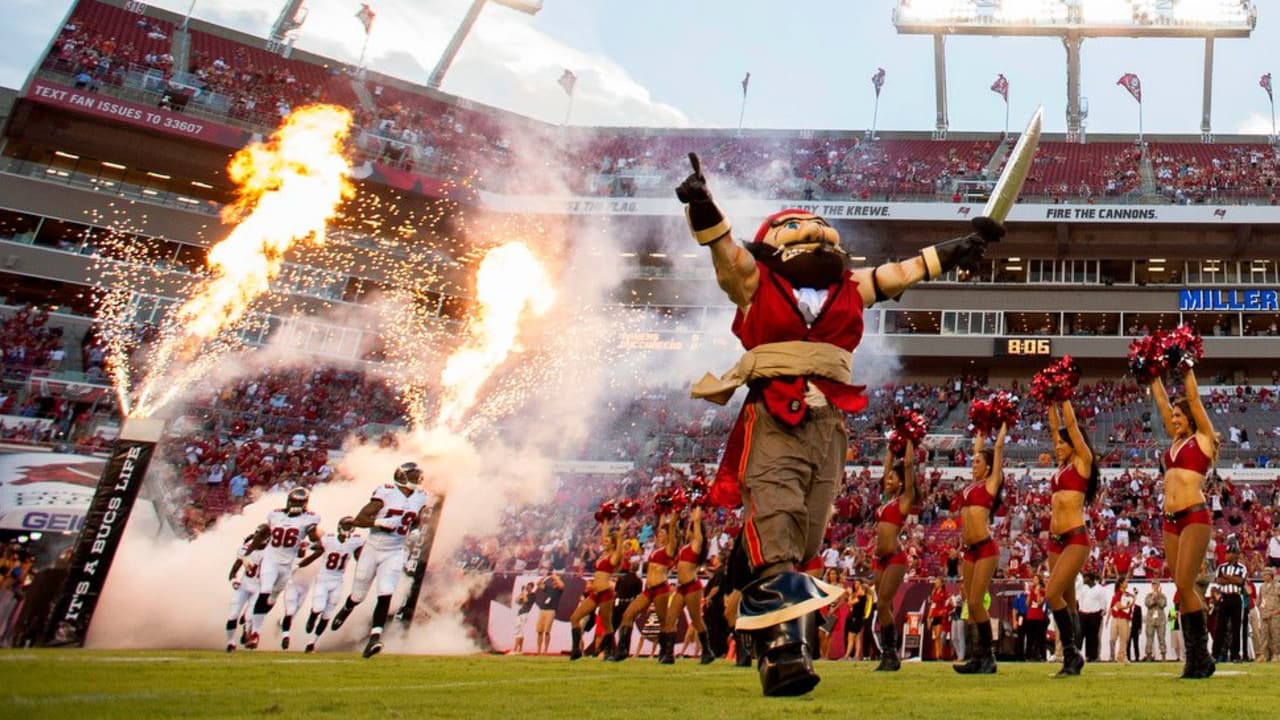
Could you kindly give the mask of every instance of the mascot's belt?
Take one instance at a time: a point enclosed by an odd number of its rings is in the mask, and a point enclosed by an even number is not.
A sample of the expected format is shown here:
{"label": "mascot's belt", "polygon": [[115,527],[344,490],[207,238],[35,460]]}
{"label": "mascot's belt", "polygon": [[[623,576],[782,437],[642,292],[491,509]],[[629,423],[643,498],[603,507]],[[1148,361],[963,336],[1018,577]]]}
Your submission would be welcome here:
{"label": "mascot's belt", "polygon": [[692,386],[691,397],[704,399],[722,405],[727,404],[737,388],[755,379],[791,376],[816,376],[847,384],[851,376],[852,353],[833,344],[816,342],[787,341],[763,344],[744,353],[735,366],[718,378],[709,372]]}

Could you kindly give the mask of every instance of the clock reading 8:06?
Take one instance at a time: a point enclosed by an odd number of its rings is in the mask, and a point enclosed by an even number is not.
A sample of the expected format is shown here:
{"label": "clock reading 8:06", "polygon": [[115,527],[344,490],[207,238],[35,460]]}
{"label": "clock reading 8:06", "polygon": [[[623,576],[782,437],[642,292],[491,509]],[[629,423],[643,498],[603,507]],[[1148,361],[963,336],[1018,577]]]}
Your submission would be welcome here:
{"label": "clock reading 8:06", "polygon": [[1052,355],[1052,344],[1049,338],[999,338],[996,340],[995,355],[1029,356],[1047,356]]}

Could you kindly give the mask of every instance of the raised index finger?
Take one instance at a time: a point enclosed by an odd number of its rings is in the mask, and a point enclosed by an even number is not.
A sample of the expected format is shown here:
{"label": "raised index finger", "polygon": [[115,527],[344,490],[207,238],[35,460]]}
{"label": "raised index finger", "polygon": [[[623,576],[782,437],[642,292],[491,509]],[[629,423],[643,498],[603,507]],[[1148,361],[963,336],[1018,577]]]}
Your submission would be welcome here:
{"label": "raised index finger", "polygon": [[694,174],[701,175],[701,168],[699,156],[694,152],[689,152],[688,157]]}

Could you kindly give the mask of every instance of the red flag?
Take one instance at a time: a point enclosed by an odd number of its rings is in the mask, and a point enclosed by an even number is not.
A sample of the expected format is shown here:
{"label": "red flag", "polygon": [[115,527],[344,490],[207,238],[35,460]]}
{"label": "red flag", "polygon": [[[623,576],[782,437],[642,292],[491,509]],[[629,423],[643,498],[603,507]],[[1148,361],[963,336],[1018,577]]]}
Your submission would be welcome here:
{"label": "red flag", "polygon": [[367,35],[371,32],[371,27],[376,16],[374,10],[366,3],[362,3],[360,9],[355,16],[362,24]]}
{"label": "red flag", "polygon": [[1008,104],[1009,83],[1006,77],[1002,74],[998,74],[997,78],[990,89],[1000,95]]}
{"label": "red flag", "polygon": [[873,83],[875,91],[877,97],[879,97],[885,80],[886,71],[881,66],[871,79]]}
{"label": "red flag", "polygon": [[1274,102],[1272,83],[1272,77],[1271,73],[1267,73],[1261,76],[1259,83],[1261,88],[1265,89],[1272,102]]}
{"label": "red flag", "polygon": [[741,82],[743,97],[745,98],[747,94],[749,84],[750,74],[748,71]]}
{"label": "red flag", "polygon": [[1141,82],[1138,76],[1133,73],[1125,73],[1116,83],[1126,88],[1138,103],[1142,103],[1142,93]]}
{"label": "red flag", "polygon": [[568,95],[572,96],[576,83],[576,75],[568,69],[565,69],[562,75],[557,81],[563,89]]}

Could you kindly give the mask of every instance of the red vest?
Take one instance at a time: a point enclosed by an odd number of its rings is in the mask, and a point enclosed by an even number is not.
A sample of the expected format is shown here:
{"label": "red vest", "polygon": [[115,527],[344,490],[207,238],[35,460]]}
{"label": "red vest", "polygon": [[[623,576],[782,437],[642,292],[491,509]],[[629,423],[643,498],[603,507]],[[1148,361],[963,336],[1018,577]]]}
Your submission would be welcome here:
{"label": "red vest", "polygon": [[[796,300],[792,285],[757,261],[759,284],[746,314],[740,308],[733,321],[732,330],[747,351],[768,342],[805,341],[828,343],[852,352],[859,345],[863,332],[863,300],[849,271],[845,271],[840,282],[830,287],[825,302],[811,325],[807,324]],[[739,475],[748,424],[746,420],[754,401],[762,399],[769,413],[786,426],[795,427],[803,421],[808,409],[804,396],[806,379],[819,389],[833,406],[850,413],[858,412],[868,405],[862,387],[821,377],[782,377],[757,380],[750,383],[750,392],[730,436],[713,485],[711,500],[716,506],[740,506]]]}

